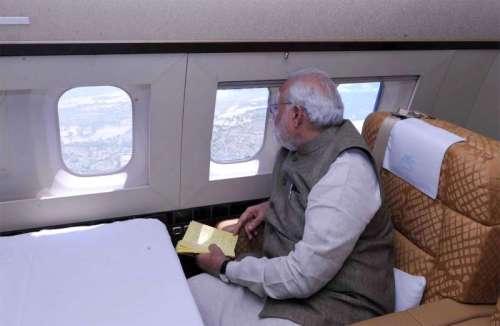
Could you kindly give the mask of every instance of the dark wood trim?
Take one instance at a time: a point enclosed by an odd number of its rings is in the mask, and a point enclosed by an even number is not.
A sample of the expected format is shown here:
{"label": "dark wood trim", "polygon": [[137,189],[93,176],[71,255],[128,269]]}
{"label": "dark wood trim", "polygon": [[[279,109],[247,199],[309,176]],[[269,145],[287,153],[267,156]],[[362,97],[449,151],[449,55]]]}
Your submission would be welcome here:
{"label": "dark wood trim", "polygon": [[317,51],[387,51],[410,50],[465,50],[488,49],[500,49],[500,42],[490,41],[466,41],[462,42],[203,42],[181,43],[54,43],[19,44],[0,44],[0,56],[37,56],[60,55],[96,55],[119,54],[141,54],[164,53],[229,53],[252,52],[294,52]]}
{"label": "dark wood trim", "polygon": [[18,230],[6,231],[0,231],[0,237],[7,236],[11,236],[48,229],[54,229],[72,227],[85,226],[122,221],[137,218],[153,218],[158,219],[163,222],[170,231],[172,227],[188,225],[191,220],[196,220],[209,225],[215,225],[222,220],[238,217],[242,214],[247,207],[266,201],[268,198],[255,199],[235,202],[222,203],[199,207],[187,208],[163,212],[150,213],[118,217],[103,217],[99,219],[86,221],[62,224],[50,225],[43,227],[38,227]]}

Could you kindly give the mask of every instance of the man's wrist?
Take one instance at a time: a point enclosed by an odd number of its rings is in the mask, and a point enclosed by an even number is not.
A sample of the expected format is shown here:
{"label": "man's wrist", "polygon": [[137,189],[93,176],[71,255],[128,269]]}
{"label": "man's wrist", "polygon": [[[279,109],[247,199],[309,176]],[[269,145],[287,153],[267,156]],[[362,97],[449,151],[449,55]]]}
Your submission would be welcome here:
{"label": "man's wrist", "polygon": [[226,259],[222,264],[219,271],[219,278],[225,283],[230,283],[230,281],[228,277],[226,275],[226,269],[229,262],[231,262],[231,259]]}
{"label": "man's wrist", "polygon": [[219,270],[219,274],[225,275],[226,273],[227,264],[231,261],[231,259],[227,259],[225,260],[224,260]]}

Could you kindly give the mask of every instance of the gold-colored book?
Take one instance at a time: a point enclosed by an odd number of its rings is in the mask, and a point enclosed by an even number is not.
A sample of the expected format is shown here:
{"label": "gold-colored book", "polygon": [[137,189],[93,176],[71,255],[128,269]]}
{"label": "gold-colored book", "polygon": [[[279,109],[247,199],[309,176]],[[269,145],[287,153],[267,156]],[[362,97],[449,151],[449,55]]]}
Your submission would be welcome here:
{"label": "gold-colored book", "polygon": [[177,242],[176,252],[182,254],[194,254],[207,253],[209,252],[208,247],[212,244],[216,244],[224,253],[227,257],[235,257],[235,249],[238,238],[238,236],[226,231],[219,230],[210,226],[195,221],[191,221],[183,238]]}

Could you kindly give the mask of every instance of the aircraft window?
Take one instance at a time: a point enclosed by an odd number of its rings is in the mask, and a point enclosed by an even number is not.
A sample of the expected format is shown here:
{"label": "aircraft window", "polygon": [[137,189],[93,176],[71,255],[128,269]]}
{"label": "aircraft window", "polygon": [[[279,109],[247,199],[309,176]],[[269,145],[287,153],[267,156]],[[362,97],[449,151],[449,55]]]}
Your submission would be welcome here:
{"label": "aircraft window", "polygon": [[360,133],[365,119],[370,113],[376,110],[377,102],[379,95],[381,84],[381,82],[360,82],[358,83],[343,83],[338,85],[338,90],[341,96],[344,106],[344,118],[351,120]]}
{"label": "aircraft window", "polygon": [[133,146],[133,124],[132,101],[129,95],[122,89],[112,86],[93,86],[89,87],[78,87],[67,90],[58,100],[58,110],[61,150],[63,161],[70,173],[85,176],[111,174],[124,168],[131,161]]}
{"label": "aircraft window", "polygon": [[219,163],[231,163],[245,161],[249,160],[257,154],[263,145],[266,123],[267,106],[269,94],[269,88],[239,88],[237,89],[221,89],[217,90],[211,145],[211,161]]}

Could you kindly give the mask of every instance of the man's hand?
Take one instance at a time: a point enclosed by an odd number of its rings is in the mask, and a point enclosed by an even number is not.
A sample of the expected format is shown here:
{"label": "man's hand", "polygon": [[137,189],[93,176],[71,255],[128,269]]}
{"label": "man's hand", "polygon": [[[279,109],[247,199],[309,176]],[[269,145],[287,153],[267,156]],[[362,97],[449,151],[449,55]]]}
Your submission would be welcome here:
{"label": "man's hand", "polygon": [[201,254],[197,255],[196,260],[199,267],[206,272],[214,276],[218,276],[223,262],[228,259],[224,254],[222,250],[217,246],[217,245],[213,244],[209,246],[209,253]]}
{"label": "man's hand", "polygon": [[269,207],[269,202],[266,202],[256,205],[248,207],[240,217],[238,222],[235,226],[233,230],[233,234],[238,234],[241,228],[245,228],[244,229],[247,235],[250,240],[257,236],[257,228],[263,221]]}

